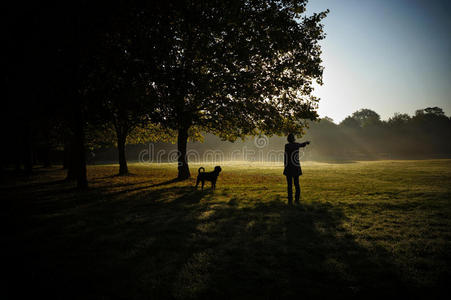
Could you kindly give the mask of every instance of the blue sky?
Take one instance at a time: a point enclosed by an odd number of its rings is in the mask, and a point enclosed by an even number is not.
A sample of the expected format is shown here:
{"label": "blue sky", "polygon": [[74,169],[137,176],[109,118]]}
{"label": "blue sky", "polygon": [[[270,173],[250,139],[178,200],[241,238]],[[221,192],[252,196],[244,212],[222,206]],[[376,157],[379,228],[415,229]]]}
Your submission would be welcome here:
{"label": "blue sky", "polygon": [[324,85],[316,88],[315,95],[321,97],[319,108],[320,116],[329,116],[337,123],[360,108],[369,108],[380,114],[382,119],[387,119],[397,112],[412,114],[418,109],[430,106],[438,106],[444,109],[447,115],[451,116],[451,1],[389,0],[310,0],[307,9],[307,14],[330,9],[330,13],[323,22],[327,36],[322,42],[324,74]]}

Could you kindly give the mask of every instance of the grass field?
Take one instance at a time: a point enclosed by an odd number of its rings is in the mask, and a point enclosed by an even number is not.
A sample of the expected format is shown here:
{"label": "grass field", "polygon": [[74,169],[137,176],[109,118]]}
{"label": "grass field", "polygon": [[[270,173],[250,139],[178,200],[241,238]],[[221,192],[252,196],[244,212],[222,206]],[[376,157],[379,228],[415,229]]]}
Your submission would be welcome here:
{"label": "grass field", "polygon": [[[23,293],[46,294],[49,298],[142,299],[174,298],[179,299],[249,298],[343,297],[359,295],[438,293],[447,289],[451,281],[451,160],[430,160],[426,161],[386,161],[333,164],[308,162],[303,165],[301,205],[293,207],[286,206],[285,182],[281,165],[242,163],[225,163],[215,191],[211,191],[208,183],[205,192],[193,189],[194,179],[181,182],[170,181],[176,176],[176,165],[156,164],[152,165],[132,164],[129,170],[134,174],[124,177],[113,176],[118,170],[117,166],[89,166],[88,171],[90,186],[86,191],[77,191],[72,183],[63,182],[65,173],[58,168],[36,169],[33,177],[24,181],[11,180],[1,185],[2,215],[8,226],[3,240],[9,252],[5,258],[8,272],[7,293],[18,296]],[[199,165],[191,165],[191,171],[194,176]],[[214,166],[207,165],[207,171]]]}

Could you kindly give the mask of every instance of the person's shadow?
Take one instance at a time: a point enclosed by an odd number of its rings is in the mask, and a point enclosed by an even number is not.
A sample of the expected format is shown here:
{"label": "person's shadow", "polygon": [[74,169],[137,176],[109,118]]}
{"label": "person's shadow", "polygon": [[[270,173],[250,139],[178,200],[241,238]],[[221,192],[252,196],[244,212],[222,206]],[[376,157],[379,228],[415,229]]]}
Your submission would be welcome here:
{"label": "person's shadow", "polygon": [[[231,201],[229,206],[217,205],[205,223],[208,228],[205,237],[199,236],[200,240],[209,238],[214,240],[209,247],[193,254],[192,259],[197,262],[199,255],[208,262],[202,271],[203,277],[198,279],[186,278],[175,282],[174,288],[178,297],[182,298],[195,296],[199,298],[222,297],[231,299],[256,298],[274,299],[279,298],[308,298],[325,296],[336,297],[348,297],[380,294],[403,293],[409,290],[394,265],[388,258],[386,251],[378,249],[379,253],[371,253],[355,241],[354,237],[341,226],[345,217],[342,211],[326,204],[319,203],[305,204],[294,207],[288,207],[280,201],[256,203],[253,207],[240,208],[236,201]],[[190,275],[196,270],[183,271]],[[191,294],[193,290],[197,291],[195,295]]]}

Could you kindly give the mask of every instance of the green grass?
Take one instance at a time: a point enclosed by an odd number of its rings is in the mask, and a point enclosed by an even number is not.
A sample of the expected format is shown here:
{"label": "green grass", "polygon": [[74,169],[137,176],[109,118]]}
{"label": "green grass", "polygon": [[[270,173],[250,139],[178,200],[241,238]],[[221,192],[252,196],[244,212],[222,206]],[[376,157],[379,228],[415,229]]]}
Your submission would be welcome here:
{"label": "green grass", "polygon": [[[7,269],[10,274],[7,292],[16,296],[25,292],[44,293],[51,298],[138,299],[243,298],[280,298],[332,296],[339,297],[396,293],[400,295],[441,292],[450,285],[451,239],[451,160],[431,160],[427,161],[386,161],[333,164],[307,162],[303,166],[301,205],[293,207],[286,206],[285,179],[280,165],[249,163],[225,163],[215,191],[211,191],[208,183],[205,192],[193,189],[198,165],[190,165],[194,179],[181,182],[170,182],[176,175],[176,165],[162,164],[148,165],[130,164],[131,176],[116,177],[117,166],[89,166],[88,171],[90,186],[87,191],[77,191],[72,183],[63,182],[65,173],[58,168],[36,169],[33,177],[25,181],[11,180],[1,186],[0,193],[4,208],[1,215],[8,225],[4,239],[9,250]],[[214,167],[207,164],[207,171]]]}

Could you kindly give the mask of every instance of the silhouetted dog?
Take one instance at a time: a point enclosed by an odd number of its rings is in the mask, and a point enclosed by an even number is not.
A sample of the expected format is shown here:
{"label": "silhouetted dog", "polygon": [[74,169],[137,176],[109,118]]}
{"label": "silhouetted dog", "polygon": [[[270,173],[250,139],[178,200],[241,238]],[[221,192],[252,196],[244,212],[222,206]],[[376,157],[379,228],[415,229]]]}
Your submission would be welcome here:
{"label": "silhouetted dog", "polygon": [[[197,188],[199,184],[199,182],[203,182],[201,186],[203,191],[204,184],[206,180],[211,182],[212,184],[212,189],[214,190],[216,186],[216,182],[219,175],[219,174],[222,170],[220,166],[216,166],[212,172],[205,172],[205,168],[201,167],[198,170],[198,174],[197,178],[196,187]],[[203,170],[203,172],[200,171]]]}

